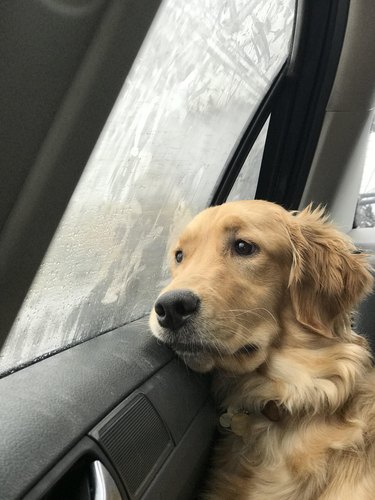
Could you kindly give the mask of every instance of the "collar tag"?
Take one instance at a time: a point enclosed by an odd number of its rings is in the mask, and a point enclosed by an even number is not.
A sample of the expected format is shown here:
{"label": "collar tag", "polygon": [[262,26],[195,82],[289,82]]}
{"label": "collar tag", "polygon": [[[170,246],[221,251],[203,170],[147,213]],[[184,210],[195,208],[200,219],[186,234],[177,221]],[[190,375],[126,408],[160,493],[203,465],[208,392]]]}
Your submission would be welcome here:
{"label": "collar tag", "polygon": [[227,430],[232,430],[231,425],[232,427],[232,419],[234,415],[243,414],[248,416],[249,412],[242,408],[238,408],[229,406],[225,413],[221,414],[219,418],[219,420],[220,426]]}
{"label": "collar tag", "polygon": [[229,430],[231,427],[231,422],[233,415],[234,415],[240,411],[240,410],[234,407],[230,406],[229,406],[226,411],[225,413],[221,414],[219,418],[219,422],[221,426],[222,427]]}
{"label": "collar tag", "polygon": [[220,415],[219,420],[220,426],[226,429],[230,429],[231,425],[232,415],[231,415],[227,412]]}

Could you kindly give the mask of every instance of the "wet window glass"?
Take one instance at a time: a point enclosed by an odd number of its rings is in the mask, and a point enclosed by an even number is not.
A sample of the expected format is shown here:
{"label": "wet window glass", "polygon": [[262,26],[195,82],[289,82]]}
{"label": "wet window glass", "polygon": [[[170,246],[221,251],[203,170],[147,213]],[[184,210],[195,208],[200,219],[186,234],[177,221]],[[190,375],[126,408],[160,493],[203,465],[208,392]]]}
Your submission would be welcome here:
{"label": "wet window glass", "polygon": [[133,321],[146,315],[167,277],[166,250],[176,234],[194,214],[207,205],[226,161],[240,135],[286,60],[290,50],[295,0],[165,0],[162,5],[105,126],[1,353],[0,372]]}
{"label": "wet window glass", "polygon": [[232,201],[246,199],[253,199],[255,196],[262,160],[264,148],[268,130],[269,122],[269,118],[267,120],[253,145],[251,150],[247,157],[237,178],[228,197],[228,201]]}

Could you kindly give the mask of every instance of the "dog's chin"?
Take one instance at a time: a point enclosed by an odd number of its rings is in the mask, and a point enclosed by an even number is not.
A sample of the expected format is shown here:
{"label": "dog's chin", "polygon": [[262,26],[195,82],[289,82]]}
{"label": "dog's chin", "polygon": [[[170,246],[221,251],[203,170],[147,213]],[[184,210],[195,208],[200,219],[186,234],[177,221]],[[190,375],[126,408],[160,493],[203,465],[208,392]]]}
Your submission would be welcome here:
{"label": "dog's chin", "polygon": [[215,367],[215,362],[211,354],[206,353],[198,352],[193,353],[185,351],[185,352],[176,352],[179,357],[183,360],[186,365],[194,371],[201,373],[206,373],[212,371]]}
{"label": "dog's chin", "polygon": [[203,373],[211,371],[215,368],[223,369],[227,371],[242,373],[255,370],[263,359],[261,347],[251,343],[241,346],[234,350],[228,346],[221,345],[216,338],[214,343],[203,338],[200,332],[196,329],[194,324],[185,325],[178,332],[159,326],[153,317],[150,322],[151,329],[155,337],[174,351],[192,370]]}
{"label": "dog's chin", "polygon": [[214,348],[208,344],[206,344],[199,342],[192,342],[186,343],[165,339],[160,340],[167,345],[185,362],[185,364],[193,370],[201,373],[205,373],[211,371],[215,365],[213,352]]}
{"label": "dog's chin", "polygon": [[206,373],[212,370],[215,365],[214,359],[210,347],[191,342],[189,343],[183,343],[174,341],[164,338],[159,333],[157,336],[158,340],[169,347],[176,353],[178,357],[182,359],[186,365],[194,371],[202,373]]}
{"label": "dog's chin", "polygon": [[198,337],[196,332],[191,329],[184,328],[182,331],[176,332],[161,327],[154,321],[150,321],[151,330],[156,338],[161,342],[173,350],[185,363],[189,367],[193,370],[202,373],[210,372],[215,367],[214,356],[214,352],[218,353],[217,347],[212,345],[205,341],[203,341]]}
{"label": "dog's chin", "polygon": [[[214,345],[200,339],[193,341],[184,342],[180,340],[182,336],[168,330],[158,331],[158,339],[174,351],[185,363],[189,367],[193,370],[202,373],[206,373],[211,371],[215,368],[220,368],[234,372],[242,373],[245,371],[251,371],[258,366],[257,359],[260,353],[257,345],[250,343],[241,347],[232,354],[224,345],[220,348],[216,343]],[[255,360],[256,366],[253,366]],[[195,338],[192,334],[191,338]]]}
{"label": "dog's chin", "polygon": [[220,369],[233,374],[242,374],[251,372],[258,368],[264,361],[264,352],[254,345],[248,344],[232,354],[225,352],[213,351],[196,348],[192,350],[191,346],[187,349],[179,345],[174,350],[179,357],[193,370],[202,373],[206,373],[215,369]]}

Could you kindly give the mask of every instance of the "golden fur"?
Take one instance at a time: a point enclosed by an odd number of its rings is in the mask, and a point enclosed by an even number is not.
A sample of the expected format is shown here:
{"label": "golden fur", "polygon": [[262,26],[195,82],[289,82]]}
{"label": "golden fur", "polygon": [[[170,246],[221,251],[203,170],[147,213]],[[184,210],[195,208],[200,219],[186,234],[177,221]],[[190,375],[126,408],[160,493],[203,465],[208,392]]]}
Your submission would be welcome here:
{"label": "golden fur", "polygon": [[[204,498],[226,500],[238,499],[255,500],[369,500],[375,497],[375,376],[366,342],[350,329],[350,311],[373,285],[365,255],[354,253],[352,242],[328,223],[321,210],[308,208],[299,213],[291,213],[272,203],[261,201],[241,201],[207,209],[193,219],[181,236],[172,253],[183,252],[183,260],[172,264],[172,280],[162,293],[178,289],[192,290],[201,300],[199,309],[176,334],[159,325],[155,311],[151,315],[150,324],[155,335],[172,346],[192,369],[203,372],[214,370],[214,391],[221,412],[234,407],[230,431],[225,431],[217,447]],[[233,248],[238,239],[255,245],[252,255],[238,255]],[[269,404],[276,406],[276,415],[267,414],[265,410]],[[173,339],[178,336],[187,342],[186,347]]]}

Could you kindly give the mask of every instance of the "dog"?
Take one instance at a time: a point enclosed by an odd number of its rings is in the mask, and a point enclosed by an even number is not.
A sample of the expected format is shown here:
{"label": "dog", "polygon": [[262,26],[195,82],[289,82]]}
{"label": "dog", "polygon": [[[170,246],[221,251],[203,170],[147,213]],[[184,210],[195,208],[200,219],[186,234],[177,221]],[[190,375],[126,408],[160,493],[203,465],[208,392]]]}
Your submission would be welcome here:
{"label": "dog", "polygon": [[158,339],[169,346],[196,372],[213,372],[213,391],[219,408],[222,433],[212,459],[212,468],[202,497],[211,500],[317,500],[369,500],[375,498],[375,373],[366,340],[351,330],[351,311],[372,288],[373,280],[366,256],[358,252],[348,238],[332,226],[322,209],[309,207],[300,212],[289,212],[280,206],[266,201],[253,200],[232,202],[205,210],[196,216],[181,235],[171,254],[172,279],[156,300],[150,318],[151,330]]}

